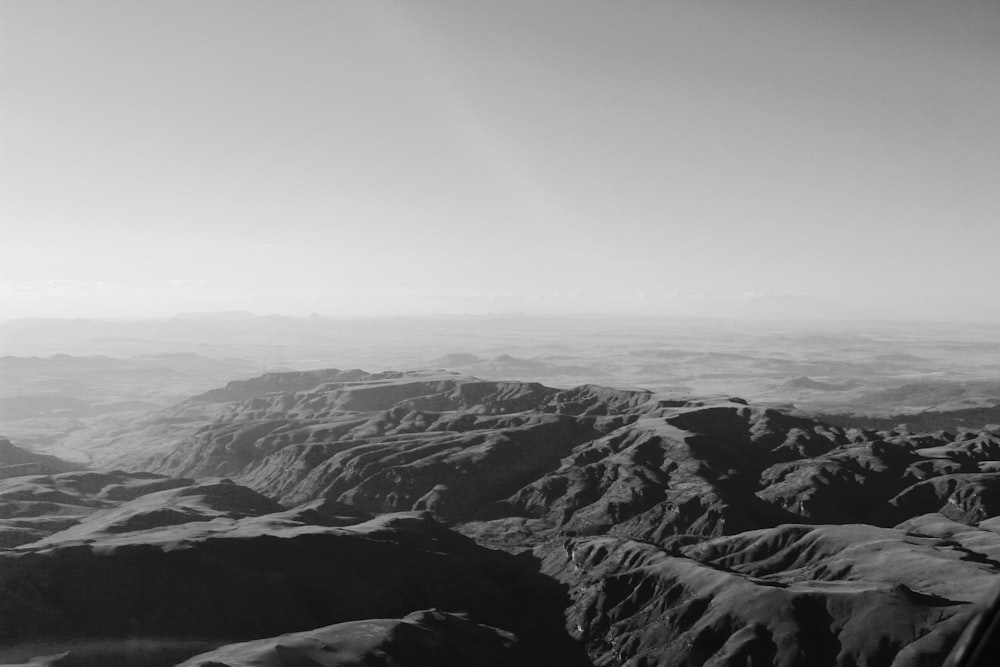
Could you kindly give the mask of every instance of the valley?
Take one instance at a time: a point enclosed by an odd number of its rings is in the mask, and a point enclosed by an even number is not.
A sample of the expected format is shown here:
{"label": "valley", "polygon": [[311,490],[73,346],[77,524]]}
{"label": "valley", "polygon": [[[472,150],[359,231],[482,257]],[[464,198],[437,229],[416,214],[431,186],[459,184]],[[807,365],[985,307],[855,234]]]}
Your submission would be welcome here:
{"label": "valley", "polygon": [[1000,434],[987,428],[918,430],[837,425],[731,395],[695,396],[585,384],[563,389],[532,381],[490,380],[448,370],[363,371],[330,369],[274,372],[217,386],[153,413],[100,448],[102,465],[81,466],[0,441],[0,659],[10,665],[149,665],[356,665],[391,659],[397,665],[634,665],[859,664],[894,666],[940,664],[995,586],[1000,570]]}

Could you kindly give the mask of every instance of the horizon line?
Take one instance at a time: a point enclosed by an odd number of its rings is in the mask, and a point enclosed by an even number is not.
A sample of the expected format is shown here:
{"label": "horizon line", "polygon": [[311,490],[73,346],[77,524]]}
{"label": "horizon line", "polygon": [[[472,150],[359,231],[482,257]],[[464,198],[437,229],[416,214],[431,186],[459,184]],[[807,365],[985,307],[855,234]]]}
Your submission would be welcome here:
{"label": "horizon line", "polygon": [[358,314],[336,315],[313,313],[308,315],[281,313],[262,313],[235,311],[184,311],[169,315],[71,316],[64,317],[52,316],[0,317],[0,324],[27,322],[162,322],[177,320],[198,320],[235,321],[257,319],[280,319],[310,321],[325,320],[331,321],[438,320],[475,320],[508,319],[555,320],[606,319],[650,321],[791,323],[917,324],[950,325],[981,325],[1000,326],[1000,319],[968,319],[964,318],[928,319],[905,317],[750,317],[734,315],[705,315],[626,313],[594,311],[545,314],[516,311],[488,313],[465,313],[459,312],[416,314]]}

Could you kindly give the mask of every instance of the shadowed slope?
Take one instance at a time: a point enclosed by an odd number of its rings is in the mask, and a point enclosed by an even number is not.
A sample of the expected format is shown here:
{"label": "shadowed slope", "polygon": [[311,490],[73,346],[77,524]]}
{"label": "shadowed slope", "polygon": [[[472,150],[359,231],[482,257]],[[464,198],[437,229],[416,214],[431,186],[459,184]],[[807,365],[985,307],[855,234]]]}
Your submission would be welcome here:
{"label": "shadowed slope", "polygon": [[[287,511],[237,519],[222,516],[139,530],[108,521],[110,513],[98,512],[89,531],[86,523],[37,543],[0,553],[0,648],[14,649],[19,644],[63,646],[69,641],[148,638],[221,643],[263,637],[352,620],[402,617],[416,610],[431,608],[468,615],[471,621],[505,629],[521,638],[515,664],[585,664],[582,655],[560,630],[563,595],[558,584],[538,574],[533,559],[487,550],[420,514],[387,515],[351,526],[329,527],[303,523]],[[165,495],[175,508],[180,498],[199,497],[199,506],[210,502],[219,485],[152,494],[146,501]],[[495,647],[483,647],[486,654],[508,644],[500,632]],[[226,494],[225,504],[232,505],[233,495],[246,495],[235,488]]]}
{"label": "shadowed slope", "polygon": [[178,667],[286,667],[292,663],[319,667],[358,667],[371,664],[389,664],[401,667],[428,665],[439,667],[462,667],[469,665],[488,667],[516,667],[520,658],[511,648],[516,642],[515,636],[492,627],[475,624],[460,616],[436,611],[413,612],[402,619],[372,619],[345,623],[279,637],[226,646],[192,658]]}
{"label": "shadowed slope", "polygon": [[[462,637],[485,631],[483,660],[515,658],[515,664],[570,664],[587,661],[565,633],[568,628],[598,665],[938,665],[978,600],[1000,575],[999,492],[1000,438],[988,432],[917,434],[842,428],[725,398],[687,400],[588,385],[562,391],[530,383],[479,380],[450,373],[321,371],[264,376],[198,397],[199,413],[218,416],[172,450],[144,461],[158,471],[189,476],[175,480],[146,473],[71,473],[0,482],[0,507],[10,516],[41,512],[48,502],[67,523],[0,555],[0,619],[22,624],[22,638],[148,635],[164,627],[170,636],[222,642],[297,634],[230,648],[206,661],[316,661],[322,646],[342,646],[358,657],[438,646],[440,661],[466,655]],[[432,607],[469,617],[426,616],[414,625],[403,616]],[[83,612],[94,607],[110,610],[99,620]],[[368,626],[320,627],[365,620]],[[395,643],[398,630],[417,644]],[[359,644],[361,627],[375,633]]]}

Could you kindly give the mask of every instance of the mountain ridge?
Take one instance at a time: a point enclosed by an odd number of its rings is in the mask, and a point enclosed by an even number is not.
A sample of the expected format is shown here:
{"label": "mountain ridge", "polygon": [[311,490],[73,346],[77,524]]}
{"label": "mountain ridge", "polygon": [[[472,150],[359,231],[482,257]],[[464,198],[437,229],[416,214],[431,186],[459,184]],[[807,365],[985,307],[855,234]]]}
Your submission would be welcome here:
{"label": "mountain ridge", "polygon": [[[21,629],[4,642],[164,634],[201,642],[169,650],[158,664],[246,664],[284,664],[267,636],[299,656],[320,656],[325,647],[349,647],[356,660],[398,650],[397,633],[431,643],[435,664],[466,664],[478,655],[463,637],[481,637],[482,663],[583,665],[792,664],[806,655],[814,663],[900,667],[941,662],[1000,569],[1000,435],[985,431],[915,433],[833,425],[727,396],[696,398],[590,385],[559,389],[532,382],[486,380],[445,371],[323,371],[272,373],[205,392],[176,407],[172,419],[192,420],[190,434],[169,447],[139,448],[120,470],[63,472],[0,480],[0,593],[0,625]],[[115,587],[158,601],[156,614],[139,606]],[[103,621],[82,614],[97,602],[112,609]],[[117,655],[127,648],[114,642],[85,649]],[[371,628],[371,642],[358,642],[360,628]],[[202,611],[178,618],[192,603]]]}

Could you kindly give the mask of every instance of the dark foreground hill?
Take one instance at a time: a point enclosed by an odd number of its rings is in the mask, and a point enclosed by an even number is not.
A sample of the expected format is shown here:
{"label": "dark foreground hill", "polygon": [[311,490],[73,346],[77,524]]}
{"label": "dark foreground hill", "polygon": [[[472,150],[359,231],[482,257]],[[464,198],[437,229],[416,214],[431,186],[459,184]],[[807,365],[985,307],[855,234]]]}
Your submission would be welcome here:
{"label": "dark foreground hill", "polygon": [[262,376],[196,397],[191,404],[213,403],[214,420],[171,449],[132,463],[133,472],[67,472],[17,477],[0,482],[0,528],[7,535],[0,562],[0,663],[48,655],[49,664],[324,665],[939,665],[1000,572],[1000,438],[988,432],[914,434],[838,427],[725,398],[690,400],[587,385],[564,391],[533,383],[485,381],[449,373],[379,373],[332,370]]}

